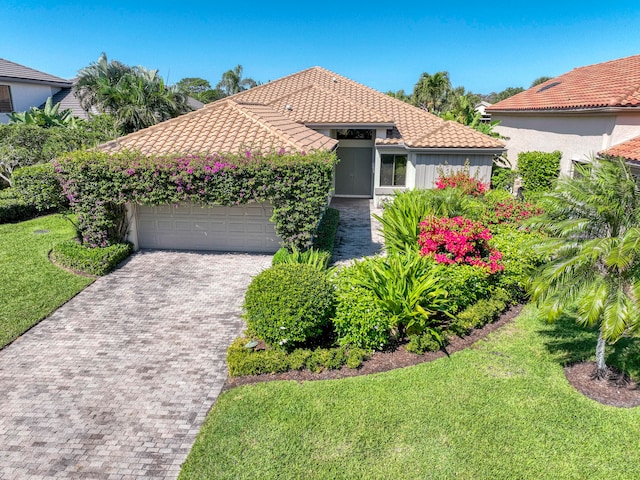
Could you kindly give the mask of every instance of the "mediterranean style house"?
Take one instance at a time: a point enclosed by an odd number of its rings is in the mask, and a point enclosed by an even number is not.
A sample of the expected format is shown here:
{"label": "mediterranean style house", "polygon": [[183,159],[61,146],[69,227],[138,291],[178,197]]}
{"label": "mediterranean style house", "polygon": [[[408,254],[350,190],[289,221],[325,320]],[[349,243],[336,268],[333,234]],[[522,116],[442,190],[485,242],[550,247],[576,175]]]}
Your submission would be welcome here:
{"label": "mediterranean style house", "polygon": [[510,161],[515,167],[518,153],[535,150],[548,152],[558,150],[562,152],[561,173],[572,174],[574,163],[583,163],[603,151],[607,154],[618,152],[617,147],[640,135],[640,55],[628,57],[575,69],[486,108],[492,119],[501,121],[495,130],[507,138],[506,144]]}

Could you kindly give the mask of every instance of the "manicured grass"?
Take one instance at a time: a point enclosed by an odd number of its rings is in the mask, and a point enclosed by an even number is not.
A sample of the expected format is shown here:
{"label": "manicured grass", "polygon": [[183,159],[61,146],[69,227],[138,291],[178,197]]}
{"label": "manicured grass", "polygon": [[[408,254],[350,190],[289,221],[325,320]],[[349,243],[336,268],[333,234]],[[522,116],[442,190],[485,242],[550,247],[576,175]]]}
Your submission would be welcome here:
{"label": "manicured grass", "polygon": [[392,478],[415,479],[572,479],[595,478],[617,479],[640,478],[640,409],[620,409],[601,405],[582,396],[567,383],[562,370],[563,363],[590,356],[596,347],[593,332],[583,332],[567,319],[553,326],[540,323],[535,316],[535,310],[530,307],[515,321],[472,348],[430,363],[376,375],[321,382],[272,382],[234,389],[221,395],[210,414],[182,470],[180,479],[222,478],[335,479],[385,479]]}
{"label": "manicured grass", "polygon": [[[52,264],[46,255],[55,243],[73,238],[75,233],[73,225],[60,215],[51,215],[19,223],[0,225],[0,312],[0,347],[9,343],[91,283],[91,279],[68,273]],[[39,230],[49,230],[49,233],[35,234]]]}

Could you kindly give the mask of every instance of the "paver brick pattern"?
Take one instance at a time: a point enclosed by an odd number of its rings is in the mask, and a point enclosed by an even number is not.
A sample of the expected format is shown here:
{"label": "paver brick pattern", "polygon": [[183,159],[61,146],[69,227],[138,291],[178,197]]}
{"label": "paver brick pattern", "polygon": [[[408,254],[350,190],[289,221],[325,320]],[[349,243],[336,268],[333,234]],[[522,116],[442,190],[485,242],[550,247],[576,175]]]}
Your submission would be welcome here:
{"label": "paver brick pattern", "polygon": [[271,257],[263,255],[144,251],[135,255],[120,269],[99,279],[49,317],[0,352],[0,389],[2,401],[0,420],[0,479],[175,479],[211,406],[219,394],[226,377],[225,349],[245,327],[240,315],[245,290],[252,277],[269,265]]}
{"label": "paver brick pattern", "polygon": [[337,266],[349,265],[355,260],[374,255],[383,251],[384,240],[381,231],[381,224],[371,215],[374,213],[382,216],[382,209],[374,207],[373,200],[348,198],[332,198],[331,207],[338,209],[340,213],[340,221],[336,235],[333,257],[333,264]]}

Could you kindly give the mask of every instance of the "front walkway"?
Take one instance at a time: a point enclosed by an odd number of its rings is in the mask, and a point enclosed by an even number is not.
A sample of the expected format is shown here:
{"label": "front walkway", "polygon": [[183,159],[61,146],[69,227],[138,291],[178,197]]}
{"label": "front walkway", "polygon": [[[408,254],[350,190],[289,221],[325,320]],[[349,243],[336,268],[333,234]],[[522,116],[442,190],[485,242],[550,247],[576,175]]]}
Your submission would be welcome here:
{"label": "front walkway", "polygon": [[366,199],[344,198],[333,198],[330,205],[340,211],[340,223],[336,237],[333,257],[335,265],[348,265],[355,259],[361,259],[367,256],[372,256],[382,251],[384,243],[380,230],[381,224],[372,216],[373,212],[381,217],[382,209],[374,208],[372,200]]}
{"label": "front walkway", "polygon": [[269,265],[271,257],[262,255],[161,252],[146,251],[135,255],[119,270],[98,280],[34,328],[0,352],[0,387],[2,406],[0,418],[0,479],[175,479],[211,406],[219,393],[226,377],[225,349],[241,331],[243,324],[239,316],[245,289],[253,276]]}

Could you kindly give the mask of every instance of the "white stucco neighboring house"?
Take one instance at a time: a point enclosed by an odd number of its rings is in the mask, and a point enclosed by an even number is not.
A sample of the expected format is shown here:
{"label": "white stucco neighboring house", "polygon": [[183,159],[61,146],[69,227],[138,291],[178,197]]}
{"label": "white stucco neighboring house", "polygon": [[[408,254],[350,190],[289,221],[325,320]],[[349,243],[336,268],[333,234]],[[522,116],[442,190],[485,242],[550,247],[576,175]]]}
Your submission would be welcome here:
{"label": "white stucco neighboring house", "polygon": [[72,81],[58,77],[0,58],[0,124],[9,122],[8,113],[26,111],[33,107],[38,107],[46,102],[47,98],[54,96],[64,90],[71,91]]}
{"label": "white stucco neighboring house", "polygon": [[640,54],[593,65],[578,68],[490,106],[485,111],[501,123],[494,129],[507,138],[506,144],[510,161],[515,167],[518,153],[533,150],[550,152],[557,150],[562,151],[561,172],[570,175],[576,162],[587,162],[599,152],[606,150],[640,135]]}

